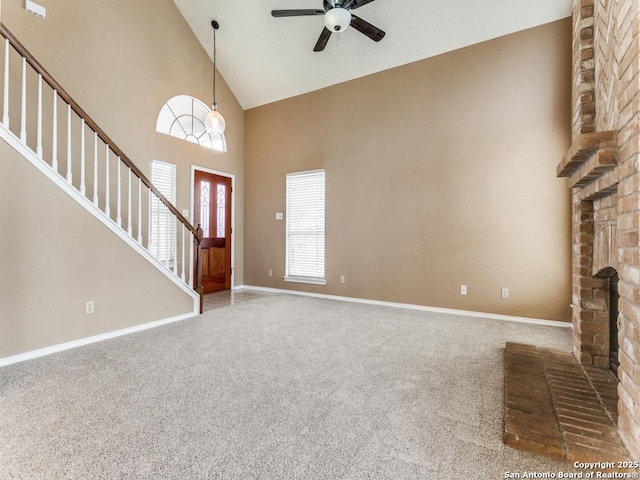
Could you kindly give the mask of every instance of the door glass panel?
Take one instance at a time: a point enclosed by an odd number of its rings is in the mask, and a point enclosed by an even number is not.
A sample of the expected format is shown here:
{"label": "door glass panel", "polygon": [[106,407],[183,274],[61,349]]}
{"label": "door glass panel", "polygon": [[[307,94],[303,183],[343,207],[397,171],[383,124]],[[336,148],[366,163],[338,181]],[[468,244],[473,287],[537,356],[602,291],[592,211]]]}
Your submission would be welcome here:
{"label": "door glass panel", "polygon": [[205,181],[201,181],[200,186],[201,203],[200,208],[200,223],[203,230],[203,238],[209,238],[210,224],[210,183]]}
{"label": "door glass panel", "polygon": [[225,221],[226,217],[225,213],[226,203],[226,186],[223,184],[217,184],[217,238],[225,238]]}

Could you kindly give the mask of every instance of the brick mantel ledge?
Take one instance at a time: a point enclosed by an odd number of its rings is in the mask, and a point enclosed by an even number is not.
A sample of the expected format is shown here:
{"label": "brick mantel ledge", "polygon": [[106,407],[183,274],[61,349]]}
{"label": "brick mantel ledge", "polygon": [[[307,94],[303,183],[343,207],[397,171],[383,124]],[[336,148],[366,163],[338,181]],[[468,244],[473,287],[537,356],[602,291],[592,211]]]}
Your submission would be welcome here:
{"label": "brick mantel ledge", "polygon": [[[595,178],[594,173],[603,173],[615,166],[615,151],[617,148],[617,131],[606,131],[581,134],[574,141],[571,147],[557,167],[557,177],[572,177],[572,186],[579,186],[585,183],[586,179],[591,180]],[[578,170],[582,170],[579,175],[573,176]]]}

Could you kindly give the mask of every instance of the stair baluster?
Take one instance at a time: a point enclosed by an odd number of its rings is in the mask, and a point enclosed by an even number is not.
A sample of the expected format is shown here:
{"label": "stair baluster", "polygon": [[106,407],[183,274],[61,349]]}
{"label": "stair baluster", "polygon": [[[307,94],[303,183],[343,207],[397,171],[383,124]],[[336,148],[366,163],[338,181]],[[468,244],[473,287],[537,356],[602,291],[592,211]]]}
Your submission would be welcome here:
{"label": "stair baluster", "polygon": [[3,124],[8,130],[10,126],[9,121],[9,63],[10,43],[9,39],[5,39],[4,70],[4,78],[3,101]]}
{"label": "stair baluster", "polygon": [[140,245],[142,245],[142,180],[138,177],[138,214],[137,219],[138,217],[137,236],[137,240]]}
{"label": "stair baluster", "polygon": [[41,158],[43,157],[42,134],[42,76],[40,73],[38,76],[38,92],[37,129],[37,139],[36,154]]}
{"label": "stair baluster", "polygon": [[70,185],[72,183],[72,156],[71,133],[71,106],[69,103],[67,106],[67,169],[66,178]]}
{"label": "stair baluster", "polygon": [[85,150],[86,146],[85,139],[85,121],[86,120],[82,119],[81,124],[81,159],[80,182],[80,191],[84,197],[86,191],[85,178],[86,173],[85,171],[86,167],[85,162],[86,164],[86,154]]}
{"label": "stair baluster", "polygon": [[57,92],[54,88],[53,93],[52,118],[52,161],[51,166],[54,171],[58,174],[58,149],[57,145],[58,137],[57,128],[58,120],[57,111],[57,107],[58,97]]}
{"label": "stair baluster", "polygon": [[26,74],[27,70],[26,67],[27,65],[26,58],[22,58],[22,77],[21,104],[21,121],[20,136],[20,140],[25,144],[27,143],[26,120]]}
{"label": "stair baluster", "polygon": [[99,207],[99,193],[98,170],[98,136],[96,132],[94,132],[94,151],[93,174],[93,202],[95,206]]}
{"label": "stair baluster", "polygon": [[110,172],[109,145],[105,143],[105,204],[104,213],[110,218]]}
{"label": "stair baluster", "polygon": [[128,169],[128,183],[127,206],[127,234],[132,237],[132,180],[131,176],[132,174],[131,169]]}
{"label": "stair baluster", "polygon": [[117,189],[117,195],[116,222],[120,228],[122,226],[121,205],[121,162],[120,156],[117,159],[117,179],[116,183]]}

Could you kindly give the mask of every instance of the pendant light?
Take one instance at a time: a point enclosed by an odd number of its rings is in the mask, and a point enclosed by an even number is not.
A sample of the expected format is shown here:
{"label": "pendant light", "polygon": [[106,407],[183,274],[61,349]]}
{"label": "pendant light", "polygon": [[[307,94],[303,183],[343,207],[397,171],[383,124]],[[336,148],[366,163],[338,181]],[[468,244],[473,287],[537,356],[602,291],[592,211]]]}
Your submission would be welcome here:
{"label": "pendant light", "polygon": [[217,109],[216,96],[216,31],[219,27],[219,23],[213,19],[211,23],[213,30],[213,98],[212,109],[205,119],[206,132],[213,134],[222,134],[225,129],[226,123],[223,117]]}

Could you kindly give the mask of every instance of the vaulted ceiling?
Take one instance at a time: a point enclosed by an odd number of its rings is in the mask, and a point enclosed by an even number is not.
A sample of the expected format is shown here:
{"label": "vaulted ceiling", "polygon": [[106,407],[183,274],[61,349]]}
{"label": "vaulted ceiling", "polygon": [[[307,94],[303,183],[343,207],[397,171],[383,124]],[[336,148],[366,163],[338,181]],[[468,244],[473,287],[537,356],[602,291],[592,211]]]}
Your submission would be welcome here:
{"label": "vaulted ceiling", "polygon": [[313,48],[324,26],[322,16],[273,18],[270,11],[276,9],[322,9],[322,0],[173,0],[206,50],[212,55],[213,37],[211,19],[218,20],[220,27],[216,34],[218,68],[243,108],[247,109],[301,94],[488,40],[571,16],[571,0],[403,0],[375,0],[352,12],[387,33],[378,44],[352,28],[332,36],[323,52],[314,53]]}

